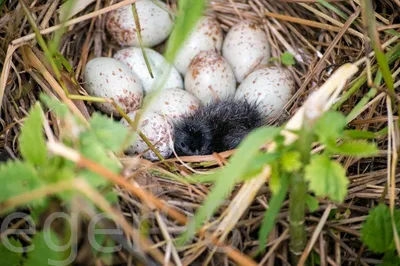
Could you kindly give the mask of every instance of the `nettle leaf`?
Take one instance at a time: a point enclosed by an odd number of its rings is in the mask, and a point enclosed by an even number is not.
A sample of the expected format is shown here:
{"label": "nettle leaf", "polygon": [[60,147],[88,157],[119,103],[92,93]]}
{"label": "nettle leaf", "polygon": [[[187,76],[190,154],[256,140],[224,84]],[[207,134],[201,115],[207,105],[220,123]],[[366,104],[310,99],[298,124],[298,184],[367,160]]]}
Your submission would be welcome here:
{"label": "nettle leaf", "polygon": [[50,229],[44,229],[44,231],[36,234],[32,241],[32,245],[34,245],[34,249],[27,253],[28,258],[25,262],[23,266],[51,265],[61,265],[65,263],[64,258],[64,251],[60,251],[61,242],[57,235]]}
{"label": "nettle leaf", "polygon": [[376,133],[368,131],[358,130],[345,130],[344,133],[344,137],[354,139],[375,139],[376,137]]}
{"label": "nettle leaf", "polygon": [[[383,253],[390,250],[395,250],[392,222],[391,221],[391,216],[389,207],[384,204],[380,204],[372,210],[369,214],[361,230],[361,238],[364,243],[373,251],[379,253]],[[400,227],[400,211],[396,210],[394,214],[395,221],[398,232]]]}
{"label": "nettle leaf", "polygon": [[323,155],[316,155],[312,157],[310,164],[306,166],[305,171],[305,179],[309,182],[309,186],[310,190],[314,192],[318,196],[324,197],[327,196],[333,201],[342,202],[347,193],[347,186],[349,182],[345,174],[345,170],[338,162],[330,160],[329,156]]}
{"label": "nettle leaf", "polygon": [[[80,151],[83,156],[94,161],[110,170],[115,173],[119,173],[120,167],[119,162],[115,159],[110,157],[110,156],[107,152],[98,142],[93,140],[89,138],[89,139],[82,140],[80,147]],[[79,175],[86,179],[88,183],[95,187],[109,183],[104,177],[93,172],[89,170],[83,170]]]}
{"label": "nettle leaf", "polygon": [[319,201],[314,197],[310,195],[307,195],[306,199],[306,203],[311,213],[312,212],[313,212],[317,210],[319,206]]}
{"label": "nettle leaf", "polygon": [[291,52],[286,51],[281,55],[281,60],[283,64],[287,66],[291,66],[296,64],[294,56],[290,53]]}
{"label": "nettle leaf", "polygon": [[292,151],[284,153],[281,159],[281,163],[283,170],[287,171],[288,172],[294,172],[299,170],[302,166],[301,159],[301,155],[299,152],[295,151]]}
{"label": "nettle leaf", "polygon": [[47,183],[53,183],[64,180],[73,179],[76,166],[75,163],[64,158],[59,156],[54,156],[50,158],[49,157],[48,163],[45,167],[38,169],[38,174],[43,181]]}
{"label": "nettle leaf", "polygon": [[30,164],[19,161],[8,161],[10,162],[0,164],[0,181],[2,185],[0,187],[0,202],[4,201],[10,198],[24,193],[40,187],[43,185],[34,167]]}
{"label": "nettle leaf", "polygon": [[117,204],[119,199],[119,196],[117,192],[110,189],[111,190],[104,192],[106,193],[103,193],[104,198],[110,203],[113,204]]}
{"label": "nettle leaf", "polygon": [[382,259],[382,263],[381,266],[396,266],[400,265],[400,258],[396,251],[394,250],[390,250],[385,253]]}
{"label": "nettle leaf", "polygon": [[25,159],[34,165],[41,166],[45,164],[47,159],[47,149],[44,134],[42,130],[43,121],[42,112],[40,105],[36,104],[31,110],[28,115],[21,130],[21,135],[19,140],[21,153],[24,158]]}
{"label": "nettle leaf", "polygon": [[314,132],[318,135],[320,142],[328,146],[335,145],[336,139],[342,136],[344,129],[346,125],[346,118],[341,113],[333,111],[328,111],[317,121],[314,127]]}
{"label": "nettle leaf", "polygon": [[248,135],[240,144],[236,152],[231,158],[228,165],[221,170],[211,175],[218,175],[214,186],[210,193],[187,226],[187,231],[182,234],[178,239],[178,243],[182,244],[192,238],[196,232],[207,219],[209,219],[222,203],[227,196],[233,189],[236,183],[241,180],[246,175],[247,167],[251,164],[258,153],[261,146],[279,134],[281,128],[267,127],[263,127],[255,130]]}
{"label": "nettle leaf", "polygon": [[[8,246],[9,243],[12,246],[10,247],[13,248],[21,249],[22,248],[22,244],[18,241],[12,238],[8,238],[8,244],[7,242],[0,242],[0,265],[9,266],[15,266],[20,265],[22,258],[22,252],[16,252],[12,249],[11,250]],[[4,243],[7,243],[5,246]]]}
{"label": "nettle leaf", "polygon": [[110,150],[116,152],[121,150],[123,145],[127,141],[128,131],[128,127],[116,122],[105,116],[97,113],[95,113],[90,120],[90,124],[91,126],[89,131],[82,132],[80,136],[83,142],[90,141],[94,141],[98,142],[98,144],[103,146],[106,150]]}
{"label": "nettle leaf", "polygon": [[376,145],[376,144],[363,141],[346,141],[334,148],[330,147],[329,149],[338,154],[348,156],[367,157],[372,156],[378,154],[379,151]]}

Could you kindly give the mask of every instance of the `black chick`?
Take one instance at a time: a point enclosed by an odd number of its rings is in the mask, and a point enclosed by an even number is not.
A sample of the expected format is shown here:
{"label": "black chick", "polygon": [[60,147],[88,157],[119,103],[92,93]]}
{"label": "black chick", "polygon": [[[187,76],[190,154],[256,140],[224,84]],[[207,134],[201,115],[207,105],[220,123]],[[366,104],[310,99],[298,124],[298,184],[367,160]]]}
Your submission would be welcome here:
{"label": "black chick", "polygon": [[244,100],[226,100],[214,102],[204,107],[199,108],[196,112],[191,115],[184,117],[174,124],[174,146],[176,153],[180,156],[203,155],[211,154],[214,152],[221,152],[236,148],[246,135],[256,128],[262,126],[264,122],[264,118],[261,113],[257,110],[257,106]]}

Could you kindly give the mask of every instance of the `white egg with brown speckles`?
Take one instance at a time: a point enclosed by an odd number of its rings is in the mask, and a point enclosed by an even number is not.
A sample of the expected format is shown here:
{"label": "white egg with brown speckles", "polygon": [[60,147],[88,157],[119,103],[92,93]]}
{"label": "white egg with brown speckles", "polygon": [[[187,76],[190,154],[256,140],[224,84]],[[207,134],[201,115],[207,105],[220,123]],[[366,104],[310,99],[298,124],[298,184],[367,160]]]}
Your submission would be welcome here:
{"label": "white egg with brown speckles", "polygon": [[185,76],[185,89],[194,95],[205,105],[217,100],[224,100],[234,95],[236,88],[236,82],[234,74],[228,62],[218,53],[214,51],[202,51],[192,61]]}
{"label": "white egg with brown speckles", "polygon": [[270,56],[270,49],[266,33],[256,24],[252,22],[244,20],[231,28],[225,38],[222,49],[222,55],[230,64],[235,74],[236,79],[239,83],[243,81],[244,78],[260,65],[268,63]]}
{"label": "white egg with brown speckles", "polygon": [[235,99],[245,99],[250,102],[257,103],[260,112],[269,118],[274,118],[281,112],[292,96],[294,92],[295,84],[293,77],[289,70],[279,67],[264,67],[252,72],[241,84],[238,88],[235,95]]}
{"label": "white egg with brown speckles", "polygon": [[[156,0],[157,4],[150,0],[139,0],[135,2],[141,28],[140,30],[144,47],[151,47],[161,43],[168,37],[172,30],[173,26],[173,22],[169,13],[166,11],[167,7],[163,2]],[[131,4],[112,11],[108,14],[106,22],[106,27],[111,36],[122,46],[140,46]]]}
{"label": "white egg with brown speckles", "polygon": [[174,64],[178,71],[183,75],[185,75],[188,67],[192,60],[199,52],[204,51],[212,50],[221,51],[222,44],[223,40],[223,34],[219,24],[216,20],[210,17],[202,17],[197,23],[193,30],[184,42],[182,46],[179,50],[176,57]]}
{"label": "white egg with brown speckles", "polygon": [[[173,141],[172,142],[173,127],[171,123],[160,114],[155,112],[150,111],[146,111],[141,115],[138,129],[143,133],[158,152],[165,158],[169,157],[172,153]],[[142,138],[138,134],[137,137],[132,144],[126,151],[130,154],[142,154],[143,152],[143,157],[149,160],[155,161],[158,160],[157,155],[153,152]],[[128,114],[129,118],[134,121],[136,116],[139,111],[135,111]],[[129,126],[129,124],[125,119],[121,119],[121,123],[126,126]]]}
{"label": "white egg with brown speckles", "polygon": [[192,113],[199,108],[201,104],[198,98],[189,92],[181,89],[171,89],[160,92],[152,102],[149,109],[164,115],[172,121],[176,121],[175,120]]}
{"label": "white egg with brown speckles", "polygon": [[[143,91],[138,77],[126,65],[119,61],[111,58],[102,57],[98,57],[89,61],[85,67],[84,78],[84,86],[89,95],[108,99],[112,99],[127,113],[139,109],[143,98]],[[112,105],[111,103],[98,103],[100,102],[94,104],[102,111],[108,114],[114,114],[115,116],[119,116],[119,114]]]}
{"label": "white egg with brown speckles", "polygon": [[[183,82],[181,76],[174,66],[170,65],[161,54],[149,48],[143,48],[146,54],[152,71],[153,77],[151,77],[144,58],[141,48],[133,47],[129,47],[120,50],[114,54],[114,58],[120,61],[129,66],[130,69],[138,76],[140,80],[145,94],[149,93],[153,90],[158,88],[159,82],[163,82],[164,74],[169,74],[166,78],[165,82],[162,86],[162,89],[170,89],[174,88],[179,89],[183,89]],[[165,72],[169,71],[169,73]]]}

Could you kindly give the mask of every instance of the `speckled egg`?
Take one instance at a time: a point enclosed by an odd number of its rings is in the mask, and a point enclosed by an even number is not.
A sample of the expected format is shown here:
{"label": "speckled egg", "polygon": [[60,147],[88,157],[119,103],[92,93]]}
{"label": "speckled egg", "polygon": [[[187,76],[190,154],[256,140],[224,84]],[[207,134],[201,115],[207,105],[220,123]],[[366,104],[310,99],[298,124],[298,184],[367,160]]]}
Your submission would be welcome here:
{"label": "speckled egg", "polygon": [[183,83],[182,78],[178,71],[172,65],[168,64],[164,57],[157,52],[149,48],[144,49],[148,59],[153,75],[153,79],[151,76],[148,69],[141,49],[134,47],[130,47],[121,50],[114,54],[114,58],[120,61],[129,66],[129,67],[139,78],[143,88],[145,94],[157,88],[157,85],[161,83],[164,76],[164,72],[168,71],[170,66],[171,67],[170,71],[165,83],[162,87],[162,89],[169,89],[174,88],[179,89],[183,89]]}
{"label": "speckled egg", "polygon": [[185,75],[188,67],[193,58],[201,51],[215,50],[220,51],[222,46],[223,38],[222,31],[218,22],[214,19],[210,17],[202,17],[197,23],[197,24],[178,52],[174,64],[175,66],[182,75]]}
{"label": "speckled egg", "polygon": [[283,108],[293,95],[295,86],[294,80],[290,72],[286,69],[279,67],[265,67],[255,71],[248,75],[238,88],[235,95],[235,98],[240,99],[245,99],[251,102],[257,103],[260,111],[268,118],[274,118]]}
{"label": "speckled egg", "polygon": [[266,33],[255,23],[248,21],[242,21],[231,28],[225,38],[222,49],[222,53],[231,66],[235,74],[236,79],[239,83],[258,66],[267,63],[270,57],[270,49]]}
{"label": "speckled egg", "polygon": [[[84,79],[85,81],[84,86],[89,95],[103,98],[112,99],[127,113],[139,109],[143,98],[143,91],[138,77],[124,64],[112,58],[100,57],[91,60],[87,63],[84,74]],[[114,114],[115,116],[119,116],[119,114],[110,103],[95,103],[100,110],[108,114]]]}
{"label": "speckled egg", "polygon": [[172,89],[168,90],[165,90],[159,93],[151,104],[149,109],[164,115],[173,121],[193,112],[199,108],[201,104],[199,100],[194,95],[187,91],[179,89]]}
{"label": "speckled egg", "polygon": [[[164,41],[169,35],[173,27],[173,22],[169,14],[166,10],[167,8],[165,4],[157,0],[157,5],[150,0],[138,0],[136,3],[136,7],[140,23],[142,40],[144,46],[149,47],[156,45]],[[106,27],[111,36],[122,46],[140,46],[139,42],[135,23],[131,5],[127,5],[116,10],[110,12],[106,21]]]}
{"label": "speckled egg", "polygon": [[185,76],[185,89],[197,97],[203,104],[207,104],[213,101],[225,99],[235,94],[236,86],[236,82],[234,74],[228,62],[218,53],[214,51],[202,51],[192,61]]}
{"label": "speckled egg", "polygon": [[[138,129],[143,133],[159,152],[164,158],[169,157],[172,153],[173,142],[172,140],[173,128],[171,123],[161,115],[155,112],[147,111],[141,115]],[[138,153],[136,154],[143,153],[143,157],[149,160],[155,161],[159,159],[154,152],[150,150],[150,149],[143,139],[138,135],[134,142],[126,151],[131,154]],[[139,111],[135,111],[128,114],[129,118],[134,121],[136,116]],[[120,121],[124,125],[129,126],[129,124],[124,118]]]}

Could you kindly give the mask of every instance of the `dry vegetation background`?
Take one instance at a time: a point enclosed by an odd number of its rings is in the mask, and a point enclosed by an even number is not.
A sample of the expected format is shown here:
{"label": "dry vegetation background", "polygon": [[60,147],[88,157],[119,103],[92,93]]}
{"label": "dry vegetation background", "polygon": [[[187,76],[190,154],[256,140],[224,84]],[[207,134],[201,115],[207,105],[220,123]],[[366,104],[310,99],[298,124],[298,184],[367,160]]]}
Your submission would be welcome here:
{"label": "dry vegetation background", "polygon": [[[323,5],[315,0],[215,0],[209,2],[208,13],[218,19],[225,33],[241,19],[257,20],[267,32],[272,51],[272,56],[278,58],[287,50],[296,58],[296,65],[290,68],[297,84],[297,92],[287,106],[283,118],[291,117],[301,105],[309,94],[325,81],[333,71],[346,62],[358,63],[360,69],[355,78],[364,77],[357,87],[351,82],[346,88],[343,100],[336,105],[345,115],[353,113],[349,128],[378,132],[379,156],[363,159],[344,157],[337,158],[345,167],[350,180],[348,195],[344,203],[333,205],[336,214],[325,223],[311,252],[320,256],[320,265],[379,265],[381,257],[367,250],[360,240],[360,228],[370,210],[382,196],[388,201],[392,196],[398,206],[398,188],[394,195],[386,193],[387,175],[387,134],[388,116],[386,102],[387,88],[383,86],[372,88],[368,84],[367,73],[374,73],[377,63],[374,57],[365,58],[372,52],[362,22],[360,0],[328,1]],[[0,87],[1,116],[0,121],[0,157],[19,158],[17,142],[21,125],[30,107],[34,105],[40,92],[59,96],[65,103],[71,103],[70,99],[60,95],[60,86],[46,62],[23,9],[19,1],[3,1],[0,16],[0,61],[2,68]],[[149,245],[157,248],[168,262],[178,265],[199,265],[209,263],[213,265],[229,265],[233,261],[244,261],[256,251],[258,243],[257,234],[264,212],[268,205],[270,193],[266,184],[258,193],[254,201],[236,225],[235,229],[225,242],[228,246],[217,252],[208,247],[203,237],[179,249],[169,243],[169,238],[183,230],[182,226],[160,213],[152,206],[129,193],[129,189],[118,187],[121,203],[117,208],[131,224],[137,226],[141,216],[152,213],[148,221]],[[82,88],[73,85],[73,78],[82,84],[82,72],[88,59],[99,56],[111,56],[119,47],[108,35],[105,29],[105,14],[116,1],[96,0],[74,16],[60,42],[59,50],[74,69],[74,77],[64,70],[61,74],[70,92],[85,94]],[[165,203],[190,218],[207,195],[210,186],[202,184],[189,184],[180,176],[188,176],[192,172],[174,160],[170,160],[178,170],[179,178],[162,165],[123,156],[120,160],[126,165],[139,164],[139,170],[127,169],[124,173],[128,180],[134,180]],[[396,0],[374,0],[377,31],[384,52],[399,43],[400,33],[400,2]],[[278,221],[269,239],[267,253],[252,259],[263,265],[289,265],[287,206],[286,201],[278,217]],[[25,0],[33,19],[47,41],[54,36],[55,25],[60,23],[58,10],[62,1]],[[229,152],[216,156],[207,156],[183,158],[193,168],[203,170],[224,166]],[[321,199],[317,212],[307,214],[307,229],[311,237],[329,202]],[[76,263],[84,265],[102,265],[100,261],[90,259],[83,239]],[[83,116],[87,118],[93,110],[91,104],[81,101],[73,101]],[[133,265],[132,256],[126,252],[119,252],[113,259],[123,265]],[[390,66],[396,88],[400,85],[400,61],[396,60]],[[28,47],[32,50],[28,60],[23,59],[22,47]],[[47,119],[55,124],[57,118],[51,113],[47,113]],[[172,9],[176,11],[176,0],[166,0]],[[396,173],[395,186],[399,188],[400,176]],[[223,206],[215,216],[214,223],[223,211]],[[53,126],[55,135],[59,134],[58,128]],[[364,105],[357,105],[361,99],[365,100]],[[156,48],[163,52],[164,44]],[[396,126],[399,116],[393,116]],[[226,203],[234,197],[234,192]]]}

